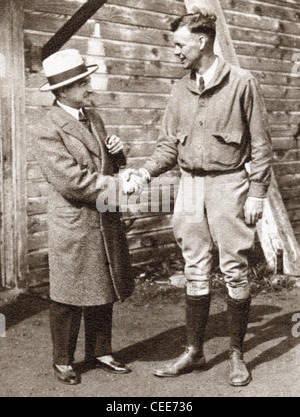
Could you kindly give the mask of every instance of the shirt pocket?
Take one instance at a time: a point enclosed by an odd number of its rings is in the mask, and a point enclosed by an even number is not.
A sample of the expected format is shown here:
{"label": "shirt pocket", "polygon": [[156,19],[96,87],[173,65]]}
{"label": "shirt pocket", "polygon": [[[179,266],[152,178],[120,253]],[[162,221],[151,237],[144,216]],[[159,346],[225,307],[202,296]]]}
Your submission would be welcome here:
{"label": "shirt pocket", "polygon": [[233,168],[239,164],[241,157],[241,153],[243,132],[239,131],[219,132],[218,131],[211,134],[211,144],[208,145],[210,150],[210,161],[216,164],[228,166]]}

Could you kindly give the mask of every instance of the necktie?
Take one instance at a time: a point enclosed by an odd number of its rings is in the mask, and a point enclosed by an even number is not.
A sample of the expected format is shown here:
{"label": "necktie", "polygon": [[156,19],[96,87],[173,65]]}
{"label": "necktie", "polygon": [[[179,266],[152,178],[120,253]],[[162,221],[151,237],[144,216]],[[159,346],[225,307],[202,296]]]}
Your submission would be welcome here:
{"label": "necktie", "polygon": [[82,123],[91,131],[90,122],[88,117],[84,110],[85,109],[80,109],[79,112],[79,121]]}
{"label": "necktie", "polygon": [[205,88],[205,85],[204,80],[202,76],[200,76],[199,78],[198,87],[201,94]]}

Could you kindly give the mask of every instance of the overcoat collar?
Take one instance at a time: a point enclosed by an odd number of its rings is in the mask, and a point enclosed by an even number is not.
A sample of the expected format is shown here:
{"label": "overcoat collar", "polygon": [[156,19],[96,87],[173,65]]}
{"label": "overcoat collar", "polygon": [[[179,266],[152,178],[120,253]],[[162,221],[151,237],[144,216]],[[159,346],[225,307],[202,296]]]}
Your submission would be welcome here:
{"label": "overcoat collar", "polygon": [[[97,140],[83,124],[77,120],[54,102],[49,112],[49,114],[54,123],[65,132],[77,138],[93,153],[97,156],[101,158],[101,150],[100,145]],[[93,122],[93,117],[91,112],[88,112],[90,118],[96,130],[97,128]],[[104,140],[106,138],[102,138],[101,132],[99,132],[98,136],[100,140]]]}
{"label": "overcoat collar", "polygon": [[[231,68],[230,64],[225,61],[221,60],[223,59],[218,58],[218,65],[215,73],[213,78],[208,84],[203,91],[202,94],[210,89],[211,89],[219,85],[225,78],[229,73]],[[193,92],[197,94],[200,94],[196,81],[196,73],[195,71],[191,71],[191,72],[183,77],[183,80],[187,88]]]}

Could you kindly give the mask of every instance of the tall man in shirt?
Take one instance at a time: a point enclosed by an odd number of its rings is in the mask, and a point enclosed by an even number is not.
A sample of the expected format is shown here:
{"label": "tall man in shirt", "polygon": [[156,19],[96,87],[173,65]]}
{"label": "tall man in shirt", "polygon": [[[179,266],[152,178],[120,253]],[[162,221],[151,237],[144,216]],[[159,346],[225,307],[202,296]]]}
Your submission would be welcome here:
{"label": "tall man in shirt", "polygon": [[[71,49],[57,52],[46,59],[43,64],[48,81],[40,91],[52,91],[56,98],[54,104],[36,129],[35,146],[36,158],[49,185],[48,206],[48,225],[50,284],[50,325],[53,344],[53,366],[56,377],[61,381],[68,384],[76,384],[80,381],[73,367],[74,357],[82,312],[85,326],[85,359],[91,365],[118,374],[128,373],[130,369],[112,358],[112,315],[114,302],[128,298],[133,290],[133,280],[125,232],[117,211],[118,197],[123,192],[130,193],[138,190],[138,186],[132,186],[126,181],[113,176],[126,161],[122,150],[124,145],[116,135],[108,137],[102,120],[96,111],[84,109],[90,105],[93,91],[90,82],[90,75],[98,69],[97,65],[86,66],[78,51]],[[116,206],[105,212],[98,212],[97,199],[104,194],[108,196],[113,195]]]}
{"label": "tall man in shirt", "polygon": [[[229,382],[233,385],[246,385],[252,379],[243,359],[243,343],[247,327],[251,299],[248,278],[247,252],[252,249],[254,242],[254,226],[262,214],[270,177],[271,150],[265,110],[256,81],[250,72],[225,62],[214,54],[216,15],[200,9],[198,13],[182,16],[173,22],[171,29],[174,33],[175,53],[184,68],[190,70],[174,87],[162,121],[162,127],[156,150],[138,173],[146,181],[172,168],[178,162],[182,175],[174,211],[173,227],[175,236],[185,259],[187,348],[181,356],[155,372],[156,377],[174,377],[204,364],[203,346],[205,329],[209,314],[210,298],[209,276],[211,271],[213,243],[219,251],[220,267],[224,275],[228,291],[228,323],[230,338],[230,369]],[[198,201],[197,214],[191,216],[190,203],[193,199]],[[251,162],[249,176],[244,168],[246,162]]]}

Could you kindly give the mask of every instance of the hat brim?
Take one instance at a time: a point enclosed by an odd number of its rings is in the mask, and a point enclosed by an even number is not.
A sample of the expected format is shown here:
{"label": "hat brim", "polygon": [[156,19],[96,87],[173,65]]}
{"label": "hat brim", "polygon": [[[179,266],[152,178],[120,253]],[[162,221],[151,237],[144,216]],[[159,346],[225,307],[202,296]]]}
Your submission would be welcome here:
{"label": "hat brim", "polygon": [[53,85],[51,85],[48,83],[45,84],[40,87],[40,91],[43,92],[51,91],[67,85],[71,84],[76,81],[90,75],[98,69],[100,67],[97,65],[89,65],[91,66],[87,66],[87,68],[88,70],[84,73],[78,75],[74,77],[57,84]]}

